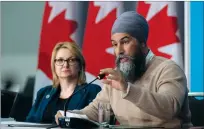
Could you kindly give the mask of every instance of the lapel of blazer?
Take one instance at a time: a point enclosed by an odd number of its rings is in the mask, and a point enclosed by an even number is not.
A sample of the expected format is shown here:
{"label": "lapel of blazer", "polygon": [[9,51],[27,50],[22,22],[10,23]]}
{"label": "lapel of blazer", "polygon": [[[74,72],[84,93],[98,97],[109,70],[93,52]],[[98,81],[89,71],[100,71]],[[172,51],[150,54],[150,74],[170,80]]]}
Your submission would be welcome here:
{"label": "lapel of blazer", "polygon": [[57,92],[57,88],[53,88],[49,91],[51,92],[46,92],[42,99],[42,102],[40,106],[42,107],[40,108],[39,109],[39,117],[40,115],[39,121],[43,120],[42,119],[43,114],[45,109],[52,98],[55,93]]}
{"label": "lapel of blazer", "polygon": [[71,97],[69,102],[67,106],[67,109],[72,110],[77,109],[81,102],[84,101],[84,97],[86,93],[87,88],[80,89],[85,86],[79,86],[77,85],[74,91],[74,92],[78,92]]}

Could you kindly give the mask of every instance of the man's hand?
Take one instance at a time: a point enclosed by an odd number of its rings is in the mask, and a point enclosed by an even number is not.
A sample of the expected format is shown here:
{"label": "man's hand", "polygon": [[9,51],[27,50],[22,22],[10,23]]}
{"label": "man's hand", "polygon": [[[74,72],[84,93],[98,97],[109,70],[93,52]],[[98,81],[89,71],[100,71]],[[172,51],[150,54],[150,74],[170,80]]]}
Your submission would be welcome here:
{"label": "man's hand", "polygon": [[55,120],[58,126],[59,124],[58,118],[60,117],[64,117],[63,116],[60,112],[59,110],[55,116]]}
{"label": "man's hand", "polygon": [[128,85],[125,79],[125,77],[124,77],[122,72],[118,70],[114,70],[113,68],[105,68],[107,69],[102,69],[100,70],[100,74],[107,74],[109,75],[105,77],[108,79],[104,79],[103,78],[102,83],[112,86],[111,87],[121,91],[125,93],[126,93],[127,87]]}

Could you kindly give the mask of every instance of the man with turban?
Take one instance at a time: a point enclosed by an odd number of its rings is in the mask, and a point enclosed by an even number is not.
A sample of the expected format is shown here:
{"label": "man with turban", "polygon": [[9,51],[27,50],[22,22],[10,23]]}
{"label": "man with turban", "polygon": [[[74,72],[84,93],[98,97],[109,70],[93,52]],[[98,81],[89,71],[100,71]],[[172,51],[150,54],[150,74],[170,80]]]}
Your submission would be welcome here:
{"label": "man with turban", "polygon": [[[187,127],[191,126],[191,115],[188,104],[188,91],[186,78],[183,71],[176,63],[171,60],[163,58],[164,57],[155,56],[146,44],[148,37],[149,28],[146,19],[139,14],[133,11],[128,11],[120,15],[115,21],[112,28],[111,39],[112,44],[116,58],[116,68],[109,68],[101,69],[99,73],[107,74],[106,79],[102,80],[104,84],[102,91],[97,96],[88,106],[81,110],[76,110],[73,112],[85,114],[90,120],[98,121],[99,114],[98,109],[99,103],[104,102],[109,103],[116,118],[121,125],[142,126],[155,126],[171,128]],[[59,111],[56,115],[56,121],[61,115]]]}

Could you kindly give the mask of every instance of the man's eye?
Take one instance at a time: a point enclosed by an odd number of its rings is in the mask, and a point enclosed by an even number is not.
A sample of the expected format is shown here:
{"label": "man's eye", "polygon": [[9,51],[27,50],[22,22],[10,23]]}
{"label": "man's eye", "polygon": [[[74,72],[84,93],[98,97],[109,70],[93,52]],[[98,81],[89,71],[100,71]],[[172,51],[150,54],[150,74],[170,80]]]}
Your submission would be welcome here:
{"label": "man's eye", "polygon": [[129,43],[129,40],[125,41],[123,42],[125,43]]}
{"label": "man's eye", "polygon": [[123,39],[122,44],[126,44],[130,42],[128,40],[124,40]]}
{"label": "man's eye", "polygon": [[117,43],[113,43],[112,46],[117,46]]}
{"label": "man's eye", "polygon": [[130,42],[130,38],[125,38],[121,41],[125,44]]}

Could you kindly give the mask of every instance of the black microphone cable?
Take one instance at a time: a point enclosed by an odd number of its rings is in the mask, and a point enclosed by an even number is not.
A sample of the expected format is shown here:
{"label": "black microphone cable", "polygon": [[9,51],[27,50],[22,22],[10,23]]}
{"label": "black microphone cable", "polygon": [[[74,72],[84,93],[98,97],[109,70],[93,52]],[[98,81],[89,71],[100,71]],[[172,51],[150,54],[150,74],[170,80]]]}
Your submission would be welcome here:
{"label": "black microphone cable", "polygon": [[105,74],[99,74],[94,80],[85,85],[81,88],[72,94],[71,97],[67,99],[64,105],[64,115],[66,118],[66,106],[68,102],[69,99],[72,99],[70,98],[74,95],[79,91],[85,88],[90,84],[97,80],[97,79],[100,80],[104,78],[105,76]]}

